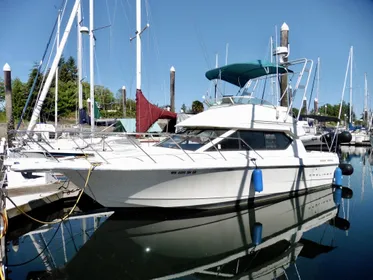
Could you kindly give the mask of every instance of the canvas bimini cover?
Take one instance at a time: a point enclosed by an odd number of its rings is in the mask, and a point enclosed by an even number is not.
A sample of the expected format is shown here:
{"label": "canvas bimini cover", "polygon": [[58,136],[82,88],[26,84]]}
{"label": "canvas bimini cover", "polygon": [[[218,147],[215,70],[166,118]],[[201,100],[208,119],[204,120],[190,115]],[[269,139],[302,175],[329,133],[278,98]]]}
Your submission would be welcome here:
{"label": "canvas bimini cover", "polygon": [[207,79],[211,80],[218,79],[222,80],[237,86],[241,88],[245,86],[248,81],[254,79],[267,75],[272,75],[277,73],[282,74],[289,73],[293,73],[293,71],[284,67],[280,65],[277,66],[275,63],[268,62],[268,61],[257,60],[252,62],[242,63],[236,63],[227,65],[207,71],[205,75]]}
{"label": "canvas bimini cover", "polygon": [[142,133],[147,132],[150,127],[159,119],[177,119],[177,114],[173,112],[166,110],[160,108],[148,102],[148,101],[144,96],[141,90],[137,89],[136,94],[136,133]]}

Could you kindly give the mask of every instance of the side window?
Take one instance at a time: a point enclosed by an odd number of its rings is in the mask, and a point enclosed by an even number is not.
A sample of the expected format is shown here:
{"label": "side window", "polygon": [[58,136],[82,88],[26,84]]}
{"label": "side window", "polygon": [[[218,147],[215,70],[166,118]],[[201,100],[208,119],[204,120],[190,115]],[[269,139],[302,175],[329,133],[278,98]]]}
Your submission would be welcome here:
{"label": "side window", "polygon": [[290,144],[292,140],[285,134],[281,132],[264,132],[265,144],[265,149],[270,150],[283,150],[287,148]]}
{"label": "side window", "polygon": [[277,149],[285,149],[291,144],[292,140],[292,139],[288,137],[285,133],[276,133],[276,143]]}
{"label": "side window", "polygon": [[[216,151],[216,148],[218,149],[224,151],[229,151],[248,150],[252,149],[257,150],[285,150],[289,146],[292,141],[285,133],[281,132],[271,132],[242,130],[234,133],[230,136],[228,138],[224,139],[214,147],[210,147],[207,151]],[[239,140],[240,137],[243,141]]]}
{"label": "side window", "polygon": [[278,133],[264,133],[265,143],[265,144],[266,149],[277,149],[277,141],[276,134]]}
{"label": "side window", "polygon": [[240,138],[244,141],[241,141],[241,145],[242,145],[241,149],[244,150],[248,150],[252,149],[257,150],[261,150],[266,149],[264,138],[264,135],[262,131],[241,131],[239,132]]}
{"label": "side window", "polygon": [[218,149],[224,151],[235,151],[240,150],[240,141],[239,141],[237,132],[236,132],[224,139],[217,144],[216,143],[215,147],[211,147],[207,150],[210,151],[216,151],[216,149]]}

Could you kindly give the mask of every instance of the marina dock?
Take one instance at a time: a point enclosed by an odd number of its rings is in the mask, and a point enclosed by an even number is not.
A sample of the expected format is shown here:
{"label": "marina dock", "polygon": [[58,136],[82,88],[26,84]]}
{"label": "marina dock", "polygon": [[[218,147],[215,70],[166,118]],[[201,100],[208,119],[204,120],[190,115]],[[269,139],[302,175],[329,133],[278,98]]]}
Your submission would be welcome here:
{"label": "marina dock", "polygon": [[[12,218],[16,216],[23,214],[18,208],[19,208],[24,212],[28,212],[37,208],[56,201],[68,198],[73,198],[77,196],[79,192],[79,190],[74,184],[70,183],[65,186],[60,183],[55,183],[53,184],[30,187],[26,187],[7,190],[7,195],[12,199],[13,203],[7,198],[6,201],[6,206],[8,218]],[[18,207],[14,207],[15,203]]]}

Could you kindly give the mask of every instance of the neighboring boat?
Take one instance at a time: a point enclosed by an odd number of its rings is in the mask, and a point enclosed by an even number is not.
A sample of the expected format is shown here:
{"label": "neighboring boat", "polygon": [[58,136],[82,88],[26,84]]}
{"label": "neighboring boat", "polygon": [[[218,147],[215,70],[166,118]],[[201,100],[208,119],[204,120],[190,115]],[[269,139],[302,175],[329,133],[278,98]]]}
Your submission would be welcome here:
{"label": "neighboring boat", "polygon": [[[298,132],[297,121],[289,115],[287,107],[274,106],[265,101],[248,96],[226,96],[208,110],[189,118],[177,125],[186,129],[182,133],[171,135],[165,140],[153,146],[124,152],[106,152],[87,160],[82,158],[32,164],[25,162],[12,166],[13,171],[50,171],[63,173],[76,185],[83,189],[88,174],[92,169],[92,163],[96,165],[90,177],[89,188],[85,189],[86,193],[106,207],[185,207],[198,208],[221,207],[221,204],[232,204],[249,201],[255,203],[270,200],[274,197],[291,195],[332,184],[334,173],[339,164],[339,157],[334,153],[313,151],[307,152],[301,140],[296,136]],[[244,65],[252,70],[240,79],[243,84],[252,79],[271,73],[283,73],[287,71],[282,67],[267,63],[264,70],[262,62],[258,61]],[[253,173],[262,173],[263,190],[253,184]],[[223,74],[220,79],[225,79]]]}
{"label": "neighboring boat", "polygon": [[[307,150],[319,150],[325,148],[327,150],[331,150],[337,146],[344,144],[349,144],[352,139],[351,133],[347,131],[342,130],[332,129],[323,128],[318,126],[310,125],[310,122],[301,120],[302,121],[298,121],[298,126],[301,126],[305,132],[305,134],[299,137],[302,141],[304,145]],[[303,115],[302,118],[316,120],[319,122],[339,122],[340,120],[335,117],[316,115]]]}
{"label": "neighboring boat", "polygon": [[[55,133],[58,133],[53,125],[47,124],[36,124],[41,108],[34,108],[33,114],[27,131],[21,132],[16,130],[16,141],[13,142],[18,146],[11,148],[6,147],[5,140],[1,146],[2,151],[7,150],[5,165],[7,166],[7,173],[11,179],[8,183],[8,187],[24,187],[46,182],[48,183],[61,182],[60,174],[55,174],[48,172],[24,175],[12,173],[11,168],[13,164],[22,162],[24,157],[28,163],[33,161],[29,159],[35,158],[40,162],[39,158],[51,158],[57,161],[73,157],[84,158],[97,156],[102,158],[101,153],[107,151],[114,151],[141,150],[143,146],[151,146],[166,138],[167,133],[164,137],[145,132],[159,119],[167,119],[171,120],[169,129],[172,133],[177,119],[177,113],[162,109],[148,102],[140,89],[141,83],[141,70],[138,69],[137,77],[136,112],[136,133],[104,133],[100,132],[96,133],[79,131],[78,129],[62,132],[62,138],[54,139]],[[38,102],[38,106],[42,104],[50,87],[50,83],[43,86],[43,93]],[[70,16],[70,20],[77,14],[78,20],[80,12],[79,1],[76,1],[75,5]],[[59,58],[56,54],[53,62],[54,68],[50,71],[50,75],[55,72]],[[141,48],[137,48],[137,59],[140,60],[141,56]],[[94,130],[95,122],[91,121],[92,132]],[[90,51],[94,51],[93,44],[90,44]],[[140,33],[137,36],[138,43],[140,43]],[[69,28],[66,27],[65,33],[69,34]],[[94,74],[92,65],[89,73]],[[137,7],[141,7],[141,0],[137,0],[139,4]],[[141,18],[137,16],[137,22],[141,22]],[[91,89],[93,92],[93,83],[91,83]],[[93,20],[93,13],[90,14]],[[136,65],[141,67],[141,63]],[[78,79],[80,84],[82,79]],[[36,178],[38,180],[28,180]]]}
{"label": "neighboring boat", "polygon": [[[93,233],[90,238],[65,265],[53,271],[48,271],[49,275],[58,275],[62,278],[143,279],[176,279],[190,276],[194,279],[203,279],[210,277],[222,277],[231,279],[271,279],[286,275],[288,267],[296,266],[297,257],[313,258],[334,250],[335,246],[311,241],[304,237],[304,233],[323,224],[343,230],[349,230],[349,221],[338,217],[340,194],[335,193],[329,188],[321,191],[253,209],[245,209],[235,212],[210,213],[209,211],[200,213],[187,213],[169,216],[158,213],[144,217],[139,212],[115,213],[103,222]],[[54,255],[54,259],[62,260],[64,258]]]}
{"label": "neighboring boat", "polygon": [[370,135],[368,131],[365,128],[357,126],[354,126],[350,124],[349,129],[352,136],[352,139],[350,143],[351,145],[360,146],[370,146]]}

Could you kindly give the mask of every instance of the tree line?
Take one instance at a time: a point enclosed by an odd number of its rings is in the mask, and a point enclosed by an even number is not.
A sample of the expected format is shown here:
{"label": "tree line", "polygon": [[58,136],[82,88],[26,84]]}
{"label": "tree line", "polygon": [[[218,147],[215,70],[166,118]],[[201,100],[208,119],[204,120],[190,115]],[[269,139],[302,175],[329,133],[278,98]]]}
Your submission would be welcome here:
{"label": "tree line", "polygon": [[[58,96],[58,115],[59,119],[75,119],[78,111],[78,90],[77,79],[78,79],[76,62],[74,58],[70,56],[67,60],[63,56],[59,63]],[[95,93],[95,101],[98,103],[102,118],[121,118],[123,115],[121,88],[115,94],[109,89],[101,85],[95,85],[94,91]],[[13,109],[14,119],[19,120],[38,71],[38,66],[36,63],[29,73],[27,81],[23,82],[18,78],[12,79],[12,89]],[[53,80],[40,114],[40,120],[43,122],[54,120],[55,88],[55,80]],[[31,95],[30,101],[23,118],[26,121],[30,119],[34,107],[39,93],[49,71],[44,74],[39,73],[34,89]],[[339,113],[339,104],[328,104],[319,107],[319,114],[337,117]],[[203,111],[204,107],[202,102],[195,100],[189,109],[184,103],[181,107],[182,112],[195,114]],[[126,106],[127,117],[134,118],[136,115],[136,101],[132,99],[127,99]],[[83,95],[83,107],[87,109],[87,100],[90,95],[90,83],[82,81]],[[0,104],[5,105],[5,98],[4,81],[0,77]],[[349,103],[343,102],[341,118],[343,121],[346,114],[348,122],[349,110]],[[0,106],[0,113],[4,119],[5,106]],[[296,115],[299,111],[293,107],[293,111]],[[357,116],[352,111],[353,121]],[[305,113],[304,108],[301,113]]]}
{"label": "tree line", "polygon": [[[318,114],[321,115],[325,116],[338,117],[339,115],[340,105],[339,103],[334,105],[328,103],[318,107]],[[341,115],[340,119],[347,122],[349,121],[350,105],[350,103],[346,103],[344,100],[342,103]],[[360,120],[356,120],[356,115],[352,108],[352,114],[351,114],[353,122],[354,121],[358,121]],[[299,111],[298,109],[294,108],[293,107],[293,112],[295,116],[297,116]],[[301,111],[301,114],[306,114],[306,109],[303,107]],[[309,114],[313,114],[315,113],[314,109],[312,109],[307,113]]]}
{"label": "tree line", "polygon": [[[63,56],[59,63],[58,94],[58,115],[59,119],[74,119],[78,111],[78,86],[77,79],[78,79],[76,62],[72,56],[66,60]],[[32,69],[31,69],[26,82],[22,82],[19,78],[12,79],[12,90],[13,114],[15,119],[19,120],[31,90],[38,71],[38,66],[36,63]],[[94,91],[95,96],[95,100],[98,104],[101,112],[101,117],[122,117],[123,108],[122,107],[122,97],[120,93],[117,98],[111,90],[101,85],[95,85]],[[53,79],[51,86],[44,102],[40,115],[40,120],[44,122],[54,120],[55,110],[55,79]],[[49,69],[44,75],[39,73],[33,92],[32,91],[29,104],[22,119],[26,120],[30,119],[34,107],[39,93],[44,82],[49,72]],[[82,81],[83,97],[83,107],[87,109],[87,100],[90,95],[90,83]],[[135,100],[127,99],[127,117],[135,117],[136,104]],[[5,98],[4,81],[0,77],[0,104],[5,104]],[[1,106],[0,112],[5,112],[5,106]]]}

